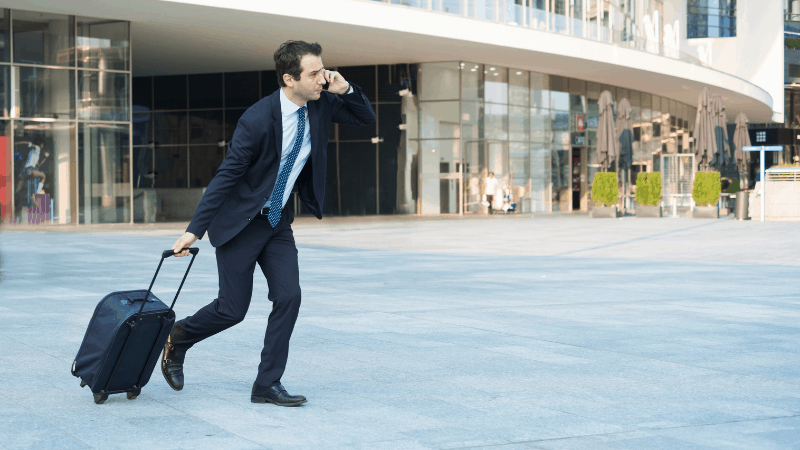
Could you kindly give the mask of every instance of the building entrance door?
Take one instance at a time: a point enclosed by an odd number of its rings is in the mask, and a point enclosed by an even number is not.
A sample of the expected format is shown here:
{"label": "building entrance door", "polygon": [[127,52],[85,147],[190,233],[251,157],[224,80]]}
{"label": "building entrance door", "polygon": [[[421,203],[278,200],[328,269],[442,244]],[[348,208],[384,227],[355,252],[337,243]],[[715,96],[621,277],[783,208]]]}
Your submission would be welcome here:
{"label": "building entrance door", "polygon": [[587,166],[588,160],[588,149],[580,147],[573,147],[571,154],[571,211],[586,211],[588,208],[588,203],[586,195],[588,188]]}

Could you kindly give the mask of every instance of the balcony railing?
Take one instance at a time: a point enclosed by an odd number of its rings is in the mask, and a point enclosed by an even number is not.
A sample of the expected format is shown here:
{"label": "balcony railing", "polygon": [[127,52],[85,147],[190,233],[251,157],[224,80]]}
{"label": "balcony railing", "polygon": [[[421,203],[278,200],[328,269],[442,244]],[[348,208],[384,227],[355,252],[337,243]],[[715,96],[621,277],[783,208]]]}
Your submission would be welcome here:
{"label": "balcony railing", "polygon": [[702,66],[709,66],[696,57],[680,51],[676,48],[656,41],[647,40],[639,27],[631,25],[623,28],[608,26],[608,23],[633,24],[632,17],[607,0],[591,0],[590,10],[611,12],[598,24],[594,18],[588,19],[586,14],[581,13],[581,17],[570,17],[566,15],[526,5],[534,5],[534,1],[524,1],[525,5],[516,4],[515,0],[363,0],[383,3],[401,7],[407,7],[463,16],[479,20],[484,20],[543,31],[567,35],[610,44],[671,58]]}

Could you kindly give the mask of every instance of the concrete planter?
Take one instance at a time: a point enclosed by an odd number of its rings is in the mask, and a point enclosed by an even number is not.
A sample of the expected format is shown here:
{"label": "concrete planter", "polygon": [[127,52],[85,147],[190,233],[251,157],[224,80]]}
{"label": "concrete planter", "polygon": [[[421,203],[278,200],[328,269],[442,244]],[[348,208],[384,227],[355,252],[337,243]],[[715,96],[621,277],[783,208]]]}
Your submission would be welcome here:
{"label": "concrete planter", "polygon": [[662,206],[642,205],[637,205],[635,211],[636,217],[657,218],[662,218]]}
{"label": "concrete planter", "polygon": [[592,209],[590,213],[590,217],[595,218],[615,218],[622,217],[616,205],[610,206],[599,206],[595,205]]}
{"label": "concrete planter", "polygon": [[719,219],[719,210],[717,206],[696,206],[692,212],[691,210],[691,217],[694,218]]}

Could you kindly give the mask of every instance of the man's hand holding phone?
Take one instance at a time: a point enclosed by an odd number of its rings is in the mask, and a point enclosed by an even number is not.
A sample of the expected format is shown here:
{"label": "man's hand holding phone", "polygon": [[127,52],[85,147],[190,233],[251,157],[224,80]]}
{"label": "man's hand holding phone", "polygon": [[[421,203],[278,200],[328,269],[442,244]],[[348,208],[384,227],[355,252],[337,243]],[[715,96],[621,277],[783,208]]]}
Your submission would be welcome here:
{"label": "man's hand holding phone", "polygon": [[327,84],[323,85],[323,90],[339,95],[346,94],[350,89],[350,85],[342,76],[339,72],[334,71],[324,70],[324,76]]}

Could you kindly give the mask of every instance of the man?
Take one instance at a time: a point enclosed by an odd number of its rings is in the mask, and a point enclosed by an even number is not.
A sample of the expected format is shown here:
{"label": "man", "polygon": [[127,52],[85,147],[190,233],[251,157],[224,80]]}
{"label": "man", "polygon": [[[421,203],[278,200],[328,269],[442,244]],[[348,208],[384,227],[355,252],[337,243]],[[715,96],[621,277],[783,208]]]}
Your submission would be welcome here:
{"label": "man", "polygon": [[[31,208],[35,203],[35,194],[40,193],[46,179],[46,175],[39,169],[45,164],[49,157],[49,151],[46,152],[43,138],[37,137],[32,142],[28,141],[22,141],[17,143],[18,145],[27,144],[29,149],[25,165],[20,173],[19,181],[18,181],[15,192],[19,193],[24,186],[28,187],[25,204]],[[44,158],[40,160],[43,153]]]}
{"label": "man", "polygon": [[362,126],[374,123],[376,117],[371,105],[358,86],[349,84],[338,72],[326,70],[322,64],[320,45],[288,40],[274,54],[280,89],[249,108],[239,120],[225,159],[210,183],[185,233],[172,247],[175,256],[187,256],[189,247],[208,230],[210,242],[216,248],[219,282],[219,297],[192,316],[176,322],[165,345],[161,365],[163,375],[172,389],[181,390],[184,384],[183,365],[186,351],[194,344],[244,320],[252,296],[254,268],[257,262],[268,282],[268,299],[274,303],[268,321],[260,363],[251,394],[253,403],[272,403],[282,406],[298,406],[306,402],[306,397],[288,394],[281,383],[287,360],[290,337],[299,311],[300,293],[297,252],[291,227],[295,212],[285,206],[292,189],[296,185],[299,197],[307,209],[321,220],[325,196],[327,145],[331,122]]}
{"label": "man", "polygon": [[488,176],[485,180],[485,193],[488,204],[488,214],[492,214],[493,208],[493,199],[499,183],[495,177],[493,172],[489,172]]}

